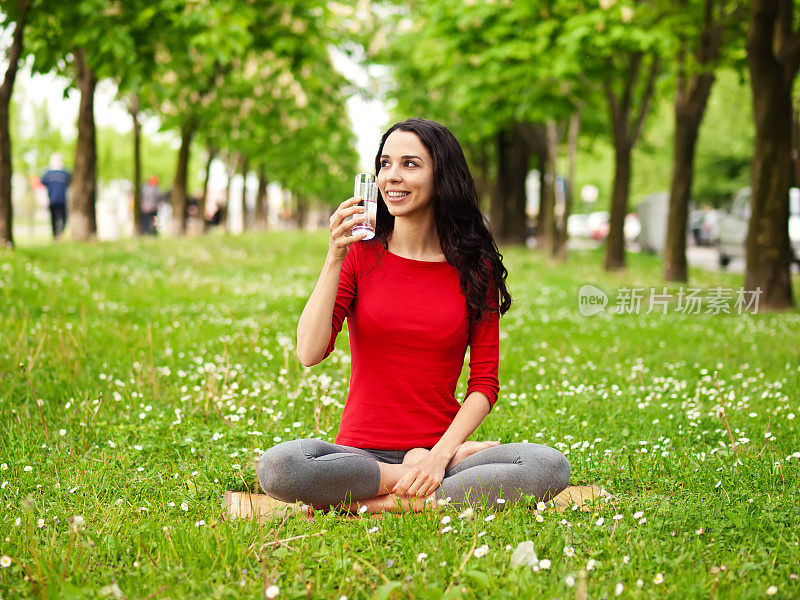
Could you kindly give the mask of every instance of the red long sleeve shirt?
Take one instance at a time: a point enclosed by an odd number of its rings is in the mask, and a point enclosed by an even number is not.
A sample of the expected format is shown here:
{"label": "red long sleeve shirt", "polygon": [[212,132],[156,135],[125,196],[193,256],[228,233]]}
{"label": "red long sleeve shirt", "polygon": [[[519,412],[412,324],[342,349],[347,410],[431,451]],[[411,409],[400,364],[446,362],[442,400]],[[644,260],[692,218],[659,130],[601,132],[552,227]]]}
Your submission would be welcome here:
{"label": "red long sleeve shirt", "polygon": [[351,244],[342,266],[333,314],[331,338],[325,357],[333,350],[336,338],[347,317],[351,352],[351,380],[336,443],[363,448],[406,450],[415,447],[431,447],[436,444],[452,422],[460,406],[454,395],[468,345],[470,349],[470,374],[465,397],[475,391],[485,393],[492,408],[498,396],[499,320],[497,313],[490,313],[478,323],[470,325],[467,302],[460,290],[457,269],[446,262],[428,262],[401,257],[386,250],[375,240]]}

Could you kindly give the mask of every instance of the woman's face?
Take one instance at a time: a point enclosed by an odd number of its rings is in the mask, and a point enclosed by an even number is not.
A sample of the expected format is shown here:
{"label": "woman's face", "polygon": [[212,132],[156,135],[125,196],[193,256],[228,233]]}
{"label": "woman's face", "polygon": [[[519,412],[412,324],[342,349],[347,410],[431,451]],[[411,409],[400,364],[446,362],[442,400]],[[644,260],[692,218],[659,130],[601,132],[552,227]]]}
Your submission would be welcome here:
{"label": "woman's face", "polygon": [[433,161],[428,151],[415,133],[406,131],[395,130],[386,139],[380,160],[380,170],[378,176],[378,186],[390,214],[396,217],[404,217],[433,210],[434,182]]}

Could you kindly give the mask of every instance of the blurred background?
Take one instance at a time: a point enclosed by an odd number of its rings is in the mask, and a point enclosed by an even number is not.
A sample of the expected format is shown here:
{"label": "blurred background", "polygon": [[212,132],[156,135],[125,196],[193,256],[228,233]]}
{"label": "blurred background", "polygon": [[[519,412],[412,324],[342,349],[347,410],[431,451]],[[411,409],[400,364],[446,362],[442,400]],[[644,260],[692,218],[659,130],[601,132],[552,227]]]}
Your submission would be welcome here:
{"label": "blurred background", "polygon": [[0,242],[30,244],[58,238],[111,240],[138,235],[200,235],[214,232],[327,227],[330,210],[351,195],[354,173],[372,169],[381,133],[394,122],[414,115],[439,120],[454,132],[464,148],[493,232],[500,244],[526,244],[562,261],[570,248],[604,245],[606,270],[624,269],[626,249],[661,254],[665,281],[687,281],[688,264],[743,270],[747,288],[764,287],[767,306],[793,306],[789,273],[800,252],[800,215],[795,78],[800,56],[795,10],[766,0],[443,0],[392,2],[301,0],[0,0]]}

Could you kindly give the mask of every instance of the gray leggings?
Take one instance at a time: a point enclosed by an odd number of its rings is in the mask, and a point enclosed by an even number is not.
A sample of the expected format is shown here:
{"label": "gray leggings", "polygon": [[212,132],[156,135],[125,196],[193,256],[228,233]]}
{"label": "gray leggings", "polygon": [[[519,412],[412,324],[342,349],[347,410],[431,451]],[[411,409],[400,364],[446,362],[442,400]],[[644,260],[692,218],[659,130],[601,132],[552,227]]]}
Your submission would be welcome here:
{"label": "gray leggings", "polygon": [[[347,501],[357,501],[372,498],[378,495],[380,484],[380,469],[377,462],[401,464],[406,451],[399,450],[364,449],[331,443],[315,439],[299,439],[281,443],[267,450],[259,460],[257,471],[261,487],[268,495],[286,502],[300,501],[317,506],[332,505]],[[510,443],[487,448],[468,457],[446,471],[442,482],[435,492],[435,499],[451,497],[451,504],[458,506],[465,502],[475,503],[485,493],[489,505],[495,505],[498,498],[504,498],[507,503],[496,508],[507,506],[517,501],[522,493],[542,500],[558,494],[568,486],[571,465],[562,453],[550,447],[531,443]]]}

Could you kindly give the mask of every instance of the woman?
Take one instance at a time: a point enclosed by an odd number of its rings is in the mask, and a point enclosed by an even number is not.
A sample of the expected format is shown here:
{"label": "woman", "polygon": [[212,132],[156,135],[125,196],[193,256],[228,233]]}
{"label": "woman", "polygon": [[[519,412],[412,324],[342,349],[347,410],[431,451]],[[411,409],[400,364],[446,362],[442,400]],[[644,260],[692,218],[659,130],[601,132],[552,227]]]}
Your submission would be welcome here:
{"label": "woman", "polygon": [[[330,218],[329,250],[319,279],[304,309],[298,325],[297,356],[306,367],[317,364],[329,355],[346,316],[348,320],[352,362],[350,387],[335,444],[313,439],[293,440],[270,448],[259,461],[259,480],[266,493],[285,502],[302,501],[316,508],[338,507],[353,511],[423,510],[435,500],[457,504],[486,497],[491,504],[502,498],[511,504],[523,493],[542,499],[560,493],[568,484],[570,466],[559,451],[537,444],[466,441],[491,410],[497,398],[499,315],[507,311],[512,301],[505,284],[507,272],[478,207],[478,195],[459,143],[445,127],[433,121],[410,119],[392,126],[383,136],[375,161],[379,193],[375,239],[362,242],[365,232],[350,235],[354,222],[365,219],[355,197],[343,202]],[[470,349],[470,378],[462,405],[453,396],[468,345]]]}

